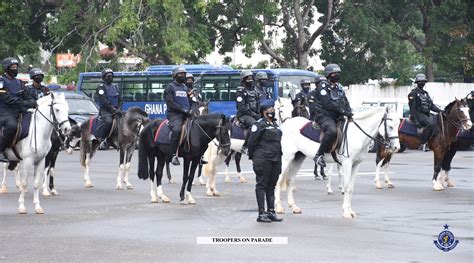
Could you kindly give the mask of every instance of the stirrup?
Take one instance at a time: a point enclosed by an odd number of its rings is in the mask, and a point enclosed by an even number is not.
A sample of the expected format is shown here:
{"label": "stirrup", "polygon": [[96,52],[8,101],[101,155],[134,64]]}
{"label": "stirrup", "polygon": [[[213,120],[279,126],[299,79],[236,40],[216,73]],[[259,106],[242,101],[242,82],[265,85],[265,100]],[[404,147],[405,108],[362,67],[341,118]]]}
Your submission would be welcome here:
{"label": "stirrup", "polygon": [[178,158],[179,157],[175,155],[175,156],[172,157],[172,164],[176,166],[180,165],[180,163]]}

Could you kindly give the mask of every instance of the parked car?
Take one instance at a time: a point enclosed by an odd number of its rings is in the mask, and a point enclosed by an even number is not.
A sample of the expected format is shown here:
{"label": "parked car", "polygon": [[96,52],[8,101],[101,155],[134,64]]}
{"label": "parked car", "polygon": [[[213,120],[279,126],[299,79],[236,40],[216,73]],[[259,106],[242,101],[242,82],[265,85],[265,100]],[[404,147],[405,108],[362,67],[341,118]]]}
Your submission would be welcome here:
{"label": "parked car", "polygon": [[63,93],[69,106],[69,117],[76,121],[79,125],[88,120],[89,118],[97,116],[99,113],[98,107],[94,101],[89,97],[85,94],[81,92],[68,91],[62,90],[54,90],[53,93],[56,94]]}

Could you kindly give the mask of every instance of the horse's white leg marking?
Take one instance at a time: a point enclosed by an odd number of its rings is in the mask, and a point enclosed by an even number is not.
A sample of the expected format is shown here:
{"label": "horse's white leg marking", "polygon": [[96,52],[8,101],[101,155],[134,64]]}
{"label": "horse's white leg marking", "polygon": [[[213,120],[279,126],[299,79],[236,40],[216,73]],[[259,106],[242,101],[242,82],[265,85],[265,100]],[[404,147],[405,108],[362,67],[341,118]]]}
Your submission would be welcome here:
{"label": "horse's white leg marking", "polygon": [[189,204],[196,204],[196,202],[189,191],[187,191],[185,192],[186,198]]}
{"label": "horse's white leg marking", "polygon": [[117,174],[116,183],[116,190],[120,190],[124,189],[122,187],[122,178],[124,173],[125,167],[125,166],[123,163],[119,165],[118,176]]}
{"label": "horse's white leg marking", "polygon": [[158,203],[158,197],[156,183],[154,181],[150,180],[150,194],[151,198],[150,202],[153,203]]}
{"label": "horse's white leg marking", "polygon": [[449,175],[449,171],[445,171],[445,180],[447,184],[447,187],[453,187],[455,186],[453,182],[450,180]]}
{"label": "horse's white leg marking", "polygon": [[162,186],[161,184],[157,189],[158,191],[158,196],[162,199],[163,203],[170,203],[170,201],[169,197],[166,196],[163,191]]}
{"label": "horse's white leg marking", "polygon": [[377,163],[376,166],[375,177],[375,181],[376,189],[383,189],[382,183],[380,181],[380,171],[382,164],[384,160],[383,158],[382,160]]}
{"label": "horse's white leg marking", "polygon": [[126,162],[125,168],[125,172],[124,181],[128,190],[132,190],[133,188],[132,184],[129,181],[129,175],[131,163],[129,161],[127,164]]}
{"label": "horse's white leg marking", "polygon": [[[51,168],[50,171],[50,177],[56,178],[54,177],[56,177],[55,168]],[[59,194],[55,187],[52,189],[51,190],[51,194],[55,196],[59,195]]]}
{"label": "horse's white leg marking", "polygon": [[20,179],[21,183],[19,188],[20,188],[19,206],[18,210],[19,214],[26,214],[27,212],[26,208],[24,204],[25,200],[25,195],[28,185],[28,167],[31,167],[32,165],[31,161],[29,159],[23,161],[21,167],[22,171],[20,174]]}
{"label": "horse's white leg marking", "polygon": [[7,193],[7,189],[6,182],[7,171],[8,163],[4,163],[3,166],[3,178],[0,188],[0,194],[3,193]]}
{"label": "horse's white leg marking", "polygon": [[49,190],[49,189],[50,172],[49,171],[50,167],[46,167],[44,170],[44,178],[42,188],[43,188],[42,195],[45,196],[50,196],[51,194]]}
{"label": "horse's white leg marking", "polygon": [[226,164],[225,171],[225,177],[224,181],[227,183],[231,183],[232,182],[231,178],[229,174],[229,168]]}
{"label": "horse's white leg marking", "polygon": [[389,163],[387,163],[384,167],[384,171],[385,183],[386,183],[388,188],[395,188],[395,187],[392,182],[389,176]]}
{"label": "horse's white leg marking", "polygon": [[351,207],[350,190],[350,184],[349,184],[351,176],[352,170],[352,164],[350,159],[346,160],[342,163],[342,167],[344,178],[344,182],[343,186],[344,192],[344,199],[342,207],[343,211],[343,217],[348,218],[352,218],[352,216],[350,212]]}
{"label": "horse's white leg marking", "polygon": [[328,172],[328,178],[326,186],[327,190],[327,194],[330,195],[334,194],[331,186],[332,182],[332,181],[334,166],[332,163],[329,167]]}
{"label": "horse's white leg marking", "polygon": [[247,183],[247,179],[241,174],[243,173],[238,173],[237,175],[238,179],[239,177],[240,183]]}
{"label": "horse's white leg marking", "polygon": [[88,188],[92,188],[93,186],[92,182],[91,182],[89,174],[90,170],[90,161],[91,161],[90,157],[86,157],[85,164],[84,173],[85,187]]}

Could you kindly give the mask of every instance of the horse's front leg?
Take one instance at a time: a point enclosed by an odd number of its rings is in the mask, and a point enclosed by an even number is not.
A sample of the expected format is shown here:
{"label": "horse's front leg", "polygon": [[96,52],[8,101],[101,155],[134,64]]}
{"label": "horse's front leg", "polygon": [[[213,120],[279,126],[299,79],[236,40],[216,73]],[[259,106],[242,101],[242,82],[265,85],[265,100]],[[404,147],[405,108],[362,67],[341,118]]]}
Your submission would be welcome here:
{"label": "horse's front leg", "polygon": [[189,204],[196,204],[196,202],[192,196],[191,193],[195,172],[198,165],[200,161],[200,157],[196,157],[198,158],[193,158],[191,164],[189,175],[189,181],[187,185],[186,194],[187,200]]}
{"label": "horse's front leg", "polygon": [[174,184],[176,183],[174,179],[172,177],[170,169],[170,162],[167,156],[166,162],[165,160],[166,168],[166,169],[168,181],[170,184]]}
{"label": "horse's front leg", "polygon": [[293,177],[289,179],[288,190],[287,188],[288,203],[289,207],[291,207],[293,211],[294,214],[301,214],[302,212],[301,208],[298,207],[295,202],[293,193],[295,188],[294,187],[294,177]]}
{"label": "horse's front leg", "polygon": [[92,188],[93,186],[93,185],[90,178],[90,165],[91,161],[90,154],[85,154],[89,156],[87,156],[84,162],[85,163],[84,170],[84,174],[85,188]]}
{"label": "horse's front leg", "polygon": [[132,190],[133,188],[132,184],[129,181],[129,175],[131,164],[131,160],[135,147],[134,143],[132,146],[127,149],[126,154],[125,173],[123,177],[123,182],[125,183],[128,190]]}
{"label": "horse's front leg", "polygon": [[163,203],[169,203],[170,201],[169,197],[166,196],[163,191],[162,179],[163,175],[163,169],[166,161],[166,157],[164,156],[159,156],[157,161],[158,161],[156,170],[155,177],[157,181],[158,197],[162,199]]}
{"label": "horse's front leg", "polygon": [[7,193],[7,191],[6,180],[8,163],[4,163],[3,166],[3,178],[2,182],[0,186],[0,194],[3,193]]}
{"label": "horse's front leg", "polygon": [[343,211],[343,217],[346,218],[354,218],[354,216],[352,213],[351,203],[352,189],[350,184],[352,177],[352,162],[349,158],[342,163],[342,169],[344,180],[343,186],[344,194],[344,199],[342,207]]}
{"label": "horse's front leg", "polygon": [[384,159],[383,159],[376,163],[375,180],[374,178],[376,189],[383,189],[382,182],[381,184],[380,177],[380,172]]}
{"label": "horse's front leg", "polygon": [[[328,168],[328,173],[329,177],[327,181],[326,187],[327,189],[327,194],[329,195],[333,195],[334,193],[332,189],[332,178],[334,167],[334,165],[330,165],[329,170]],[[316,164],[314,169],[316,170],[318,166]],[[321,167],[319,168],[323,169],[325,168]]]}
{"label": "horse's front leg", "polygon": [[432,180],[433,186],[433,190],[435,191],[439,191],[444,190],[441,180],[439,180],[438,176],[441,170],[442,162],[443,156],[444,158],[445,153],[439,146],[435,146],[431,145],[429,146],[433,149],[434,159],[434,171]]}
{"label": "horse's front leg", "polygon": [[43,157],[40,161],[34,164],[34,195],[33,202],[35,206],[35,210],[36,214],[44,214],[44,212],[41,206],[40,205],[39,195],[39,191],[41,184],[43,172],[42,174],[39,168],[40,167],[44,167],[45,160]]}
{"label": "horse's front leg", "polygon": [[242,153],[238,152],[237,152],[234,157],[235,162],[237,171],[237,176],[239,179],[240,183],[247,183],[247,182],[246,178],[242,175],[240,163],[242,155]]}
{"label": "horse's front leg", "polygon": [[123,177],[125,172],[125,164],[126,166],[125,157],[125,150],[121,148],[120,147],[119,156],[119,167],[118,174],[116,180],[116,190],[121,190],[123,189],[122,184]]}
{"label": "horse's front leg", "polygon": [[189,170],[190,166],[191,158],[184,156],[183,159],[184,162],[183,167],[183,177],[181,189],[179,194],[180,196],[180,202],[182,205],[187,204],[186,200],[185,199],[185,190],[188,182],[189,174]]}
{"label": "horse's front leg", "polygon": [[42,188],[43,188],[42,195],[45,196],[49,196],[51,195],[49,187],[50,174],[50,170],[51,168],[49,166],[44,169],[43,183]]}
{"label": "horse's front leg", "polygon": [[20,177],[19,179],[21,183],[19,187],[20,191],[19,203],[19,207],[18,210],[19,214],[27,214],[27,212],[24,202],[25,204],[25,193],[27,192],[28,184],[28,167],[34,166],[31,160],[29,159],[24,159],[21,163],[21,170]]}
{"label": "horse's front leg", "polygon": [[395,187],[391,180],[389,176],[389,173],[390,163],[388,162],[383,166],[384,170],[384,179],[385,183],[389,189],[391,188],[395,188]]}

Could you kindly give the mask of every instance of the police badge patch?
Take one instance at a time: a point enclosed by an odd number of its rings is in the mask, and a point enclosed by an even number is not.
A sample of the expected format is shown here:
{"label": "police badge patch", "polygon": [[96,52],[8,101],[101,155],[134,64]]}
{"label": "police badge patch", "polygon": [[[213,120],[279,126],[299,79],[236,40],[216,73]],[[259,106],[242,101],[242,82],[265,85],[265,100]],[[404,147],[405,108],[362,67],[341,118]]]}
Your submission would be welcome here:
{"label": "police badge patch", "polygon": [[251,130],[252,132],[256,132],[258,128],[257,127],[256,125],[252,125]]}
{"label": "police badge patch", "polygon": [[324,97],[327,93],[327,91],[323,89],[320,91],[321,96],[322,94]]}
{"label": "police badge patch", "polygon": [[434,243],[437,248],[445,252],[447,252],[455,248],[459,242],[459,240],[455,240],[453,235],[451,231],[448,230],[449,226],[450,225],[445,224],[444,226],[444,230],[443,231],[439,233],[437,240],[434,240]]}
{"label": "police badge patch", "polygon": [[238,96],[240,97],[237,97],[236,101],[238,102],[242,102],[243,98],[242,100],[242,97]]}
{"label": "police badge patch", "polygon": [[100,89],[98,93],[100,95],[104,95],[104,90],[102,89]]}

